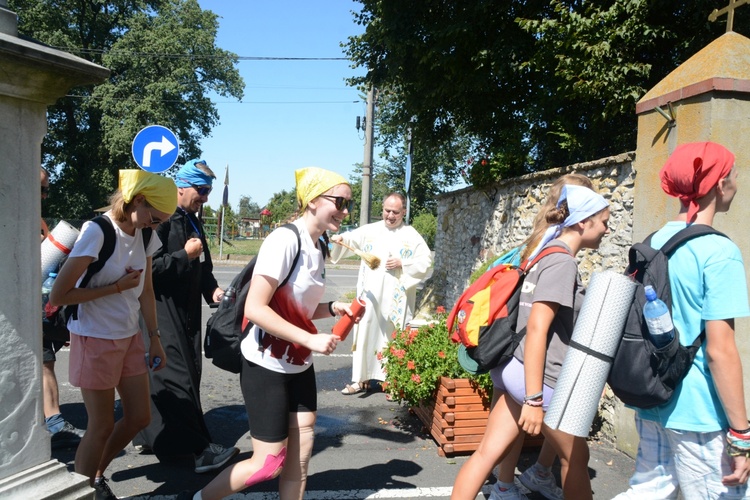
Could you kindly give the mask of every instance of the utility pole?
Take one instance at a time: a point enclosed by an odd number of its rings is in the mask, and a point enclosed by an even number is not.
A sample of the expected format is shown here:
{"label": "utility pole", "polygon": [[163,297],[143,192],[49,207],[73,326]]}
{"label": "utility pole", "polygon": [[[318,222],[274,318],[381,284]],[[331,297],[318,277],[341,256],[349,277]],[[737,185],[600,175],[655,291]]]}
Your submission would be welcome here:
{"label": "utility pole", "polygon": [[374,147],[374,130],[375,90],[372,86],[368,93],[367,101],[365,131],[365,135],[364,158],[362,172],[362,194],[360,216],[360,226],[367,225],[370,221],[372,190],[371,184],[372,176],[372,162]]}

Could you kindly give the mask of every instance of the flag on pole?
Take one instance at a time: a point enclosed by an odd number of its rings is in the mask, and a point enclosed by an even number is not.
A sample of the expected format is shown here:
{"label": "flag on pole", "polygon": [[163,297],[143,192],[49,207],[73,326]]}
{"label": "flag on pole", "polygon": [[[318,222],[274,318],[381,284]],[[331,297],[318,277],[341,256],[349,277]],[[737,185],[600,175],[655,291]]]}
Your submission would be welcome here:
{"label": "flag on pole", "polygon": [[228,181],[229,183],[228,176],[228,163],[225,170],[224,188],[223,195],[223,200],[222,204],[225,206],[229,205],[228,204]]}

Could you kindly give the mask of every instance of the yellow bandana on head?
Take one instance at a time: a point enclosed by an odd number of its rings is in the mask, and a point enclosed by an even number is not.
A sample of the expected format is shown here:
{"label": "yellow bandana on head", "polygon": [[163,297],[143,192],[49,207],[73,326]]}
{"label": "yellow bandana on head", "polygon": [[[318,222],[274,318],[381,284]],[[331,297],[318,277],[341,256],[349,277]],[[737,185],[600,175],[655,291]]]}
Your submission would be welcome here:
{"label": "yellow bandana on head", "polygon": [[296,187],[297,200],[298,200],[300,211],[304,211],[310,201],[324,193],[335,186],[341,184],[345,184],[349,185],[348,181],[342,176],[334,172],[316,167],[309,167],[295,171]]}
{"label": "yellow bandana on head", "polygon": [[172,179],[151,173],[138,169],[119,170],[119,187],[125,203],[131,202],[134,197],[139,194],[143,194],[149,205],[161,212],[172,214],[176,210],[177,202],[177,189]]}

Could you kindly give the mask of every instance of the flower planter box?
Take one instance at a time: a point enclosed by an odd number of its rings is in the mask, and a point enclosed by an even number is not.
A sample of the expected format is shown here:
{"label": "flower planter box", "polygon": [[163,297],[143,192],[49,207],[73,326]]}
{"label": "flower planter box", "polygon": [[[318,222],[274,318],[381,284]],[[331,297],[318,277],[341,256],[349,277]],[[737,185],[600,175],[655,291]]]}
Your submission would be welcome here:
{"label": "flower planter box", "polygon": [[[473,387],[468,379],[452,379],[445,377],[441,377],[436,395],[436,400],[431,404],[411,408],[438,444],[438,455],[443,456],[470,453],[476,450],[484,434],[490,409],[490,395]],[[527,437],[524,443],[524,448],[536,448],[540,446],[543,438],[539,437]]]}

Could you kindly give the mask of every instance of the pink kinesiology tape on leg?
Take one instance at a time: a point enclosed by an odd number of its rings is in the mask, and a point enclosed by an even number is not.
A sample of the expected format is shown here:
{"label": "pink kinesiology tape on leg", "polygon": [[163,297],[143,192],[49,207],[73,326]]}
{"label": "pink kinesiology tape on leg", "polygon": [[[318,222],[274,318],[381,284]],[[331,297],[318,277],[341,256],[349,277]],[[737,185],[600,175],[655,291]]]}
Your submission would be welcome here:
{"label": "pink kinesiology tape on leg", "polygon": [[286,447],[283,447],[277,455],[267,455],[264,464],[260,470],[259,470],[246,480],[245,485],[247,487],[272,479],[276,476],[277,472],[283,467],[286,455]]}

